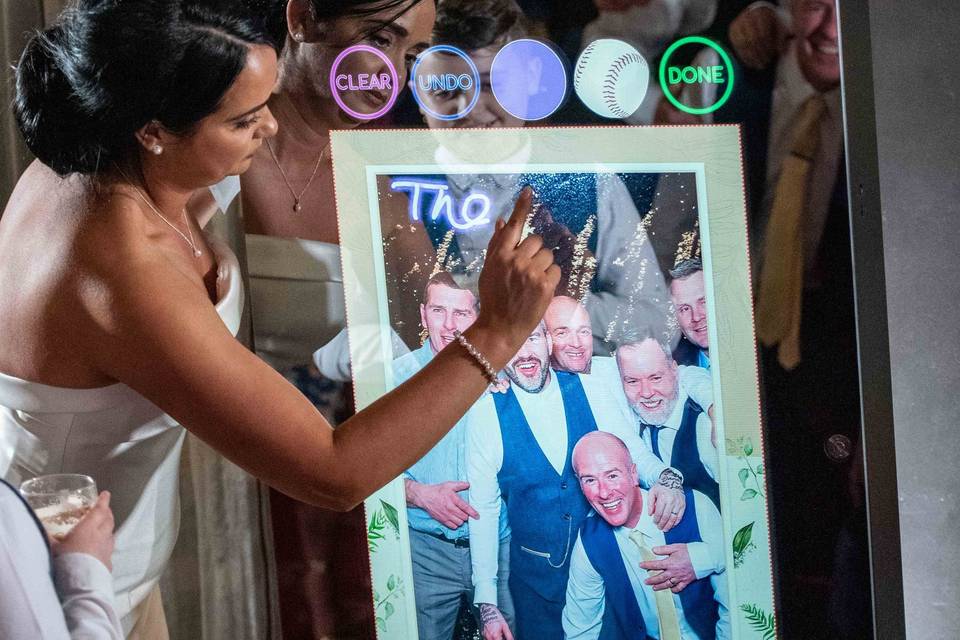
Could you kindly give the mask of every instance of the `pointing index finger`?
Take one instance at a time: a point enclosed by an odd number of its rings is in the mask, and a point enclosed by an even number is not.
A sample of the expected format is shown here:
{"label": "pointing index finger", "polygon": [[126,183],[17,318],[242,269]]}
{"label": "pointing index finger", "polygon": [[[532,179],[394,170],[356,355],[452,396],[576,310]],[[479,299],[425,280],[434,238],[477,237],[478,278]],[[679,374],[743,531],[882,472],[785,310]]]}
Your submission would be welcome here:
{"label": "pointing index finger", "polygon": [[502,242],[504,245],[512,248],[517,246],[520,241],[523,228],[530,212],[533,194],[533,189],[527,185],[521,192],[515,205],[514,210],[502,231],[504,235]]}

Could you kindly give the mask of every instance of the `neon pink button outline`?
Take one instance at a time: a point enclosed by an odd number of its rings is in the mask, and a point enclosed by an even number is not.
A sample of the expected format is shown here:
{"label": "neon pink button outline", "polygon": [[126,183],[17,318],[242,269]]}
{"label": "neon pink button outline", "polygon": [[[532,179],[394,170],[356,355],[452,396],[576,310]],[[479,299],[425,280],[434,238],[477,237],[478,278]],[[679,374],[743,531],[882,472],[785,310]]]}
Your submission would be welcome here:
{"label": "neon pink button outline", "polygon": [[[329,80],[332,93],[335,100],[339,107],[349,115],[360,120],[374,120],[380,118],[392,109],[398,98],[400,90],[397,70],[390,60],[384,53],[373,47],[361,44],[352,46],[341,52],[335,60],[332,67]],[[373,114],[366,114],[355,111],[345,104],[336,85],[336,78],[339,67],[345,58],[354,53],[359,52],[372,53],[387,65],[393,80],[393,89],[391,97],[383,108]]]}

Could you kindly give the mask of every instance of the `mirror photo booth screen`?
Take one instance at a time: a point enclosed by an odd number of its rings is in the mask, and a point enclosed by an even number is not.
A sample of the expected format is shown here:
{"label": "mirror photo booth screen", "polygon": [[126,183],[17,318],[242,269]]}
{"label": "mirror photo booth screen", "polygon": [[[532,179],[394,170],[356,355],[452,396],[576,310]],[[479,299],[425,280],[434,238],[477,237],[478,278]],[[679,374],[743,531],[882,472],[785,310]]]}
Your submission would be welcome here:
{"label": "mirror photo booth screen", "polygon": [[[509,215],[521,190],[529,185],[536,196],[524,233],[537,232],[554,251],[563,276],[545,317],[491,387],[431,452],[365,503],[376,622],[379,638],[425,638],[455,621],[463,603],[442,585],[459,580],[473,589],[472,603],[493,603],[518,637],[606,637],[634,638],[639,628],[663,638],[768,638],[774,635],[773,591],[739,127],[733,126],[546,128],[476,132],[471,130],[334,132],[332,142],[353,377],[358,409],[367,405],[414,375],[476,320],[480,305],[477,284],[496,221]],[[677,526],[662,533],[648,511],[665,467],[683,475],[685,506]],[[655,592],[645,581],[657,578],[639,565],[659,557],[689,558],[690,573],[667,571],[674,588]],[[443,485],[467,505],[457,518],[424,501],[422,488]],[[444,402],[445,389],[439,388],[423,402]]]}

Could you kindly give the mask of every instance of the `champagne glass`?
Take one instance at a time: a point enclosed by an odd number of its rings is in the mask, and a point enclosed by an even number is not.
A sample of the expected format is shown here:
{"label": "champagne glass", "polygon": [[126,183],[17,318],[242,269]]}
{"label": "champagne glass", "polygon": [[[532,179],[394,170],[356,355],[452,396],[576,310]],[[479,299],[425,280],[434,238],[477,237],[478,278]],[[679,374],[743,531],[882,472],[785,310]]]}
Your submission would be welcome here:
{"label": "champagne glass", "polygon": [[89,476],[78,474],[53,474],[36,477],[23,483],[20,488],[21,494],[33,509],[50,537],[56,540],[62,540],[91,508],[97,501],[98,493],[95,481]]}

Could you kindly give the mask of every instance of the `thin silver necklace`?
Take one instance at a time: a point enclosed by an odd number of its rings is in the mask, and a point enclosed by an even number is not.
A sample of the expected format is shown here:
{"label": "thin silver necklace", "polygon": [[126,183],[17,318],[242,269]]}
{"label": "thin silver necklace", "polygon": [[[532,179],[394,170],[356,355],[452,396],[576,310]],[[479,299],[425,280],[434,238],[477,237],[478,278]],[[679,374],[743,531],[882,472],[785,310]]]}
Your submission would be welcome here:
{"label": "thin silver necklace", "polygon": [[288,179],[281,165],[269,139],[266,139],[266,144],[282,178],[294,199],[294,203],[292,208],[295,213],[299,213],[302,209],[301,201],[304,195],[311,185],[318,174],[319,168],[329,147],[329,143],[321,150],[311,176],[304,187],[299,194],[295,191]]}
{"label": "thin silver necklace", "polygon": [[175,225],[167,219],[159,209],[147,197],[140,188],[135,185],[123,171],[118,169],[121,174],[134,189],[140,198],[159,218],[179,235],[191,247],[194,256],[198,258],[204,254],[198,247],[194,239],[185,208],[181,212],[189,237],[185,234]]}

